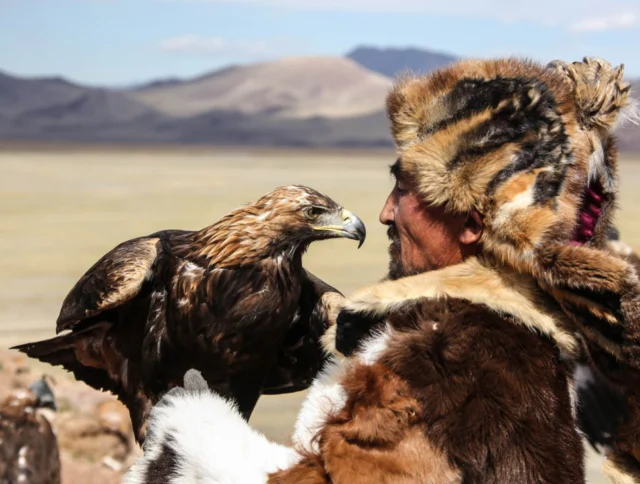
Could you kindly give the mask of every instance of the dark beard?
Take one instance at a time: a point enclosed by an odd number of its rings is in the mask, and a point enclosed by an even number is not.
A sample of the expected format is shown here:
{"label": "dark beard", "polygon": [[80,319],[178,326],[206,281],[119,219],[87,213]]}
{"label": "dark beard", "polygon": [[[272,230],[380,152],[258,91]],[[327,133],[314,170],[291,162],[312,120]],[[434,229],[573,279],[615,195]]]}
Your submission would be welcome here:
{"label": "dark beard", "polygon": [[388,279],[395,280],[403,277],[404,271],[401,260],[401,252],[399,239],[395,225],[390,224],[387,231],[387,236],[390,240],[390,244],[388,249],[389,259],[388,273],[387,275]]}
{"label": "dark beard", "polygon": [[396,226],[394,224],[390,224],[387,231],[387,235],[391,243],[388,250],[389,256],[389,262],[387,279],[394,280],[409,276],[418,274],[424,271],[413,269],[408,270],[402,265],[401,252],[401,248]]}

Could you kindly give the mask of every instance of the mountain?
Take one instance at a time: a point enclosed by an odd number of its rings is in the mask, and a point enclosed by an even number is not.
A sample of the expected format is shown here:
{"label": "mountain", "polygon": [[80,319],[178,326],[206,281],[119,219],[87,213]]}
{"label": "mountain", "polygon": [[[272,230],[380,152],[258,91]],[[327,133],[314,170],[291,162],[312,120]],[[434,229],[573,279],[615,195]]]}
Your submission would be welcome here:
{"label": "mountain", "polygon": [[459,59],[452,55],[414,48],[379,48],[363,46],[364,47],[358,47],[347,53],[346,57],[373,71],[388,77],[392,78],[404,71],[408,70],[416,74],[425,74]]}
{"label": "mountain", "polygon": [[[314,147],[365,146],[391,146],[386,119],[377,103],[383,104],[386,87],[379,87],[390,81],[356,66],[350,61],[341,62],[305,60],[320,67],[315,73],[329,73],[328,87],[308,81],[306,92],[300,88],[305,76],[287,78],[285,66],[292,65],[298,68],[304,63],[299,60],[290,63],[281,61],[273,63],[282,76],[276,82],[280,91],[295,91],[300,98],[299,103],[290,101],[280,111],[296,115],[292,117],[279,115],[268,109],[252,109],[246,104],[246,113],[232,107],[222,110],[218,105],[226,106],[224,102],[212,103],[204,108],[194,109],[197,113],[189,116],[160,110],[135,98],[142,93],[157,93],[158,89],[200,86],[202,81],[228,76],[231,68],[194,80],[165,83],[161,86],[150,84],[125,91],[83,87],[60,78],[27,79],[0,73],[0,139],[124,143],[178,144],[183,143]],[[253,76],[265,75],[269,70],[264,65],[258,70],[245,70],[248,85],[253,82]],[[261,88],[267,100],[261,103],[273,108],[275,96],[266,84]],[[235,71],[233,77],[234,82],[241,84],[244,79]],[[318,111],[332,116],[315,115],[313,104],[318,103]],[[260,98],[257,90],[252,99],[258,105]],[[317,100],[304,98],[312,96],[311,88],[315,89]],[[205,96],[199,100],[206,104],[210,99]],[[342,84],[342,90],[331,83]],[[336,89],[334,99],[329,95]]]}
{"label": "mountain", "polygon": [[364,68],[352,60],[340,57],[295,57],[245,66],[230,67],[190,81],[174,83],[134,90],[128,93],[135,99],[154,109],[174,117],[192,117],[216,110],[231,110],[246,114],[264,114],[279,118],[297,119],[314,117],[345,118],[370,114],[383,109],[385,96],[392,82],[387,78]]}
{"label": "mountain", "polygon": [[173,77],[157,79],[138,85],[135,85],[128,90],[135,91],[142,91],[151,89],[155,88],[173,86],[178,85],[186,81],[179,78]]}
{"label": "mountain", "polygon": [[[391,79],[361,66],[351,59],[335,57],[290,58],[244,66],[233,66],[192,79],[162,79],[126,89],[89,88],[60,78],[25,79],[0,72],[0,139],[112,143],[193,144],[326,148],[356,148],[393,147],[388,123],[383,108]],[[640,152],[640,129],[630,125],[617,133],[621,150]],[[640,83],[635,82],[634,97],[640,98]]]}
{"label": "mountain", "polygon": [[0,138],[19,137],[48,137],[67,130],[81,129],[83,131],[120,127],[133,122],[145,122],[159,117],[158,113],[143,104],[132,99],[127,95],[110,90],[83,87],[60,78],[23,79],[0,72]]}

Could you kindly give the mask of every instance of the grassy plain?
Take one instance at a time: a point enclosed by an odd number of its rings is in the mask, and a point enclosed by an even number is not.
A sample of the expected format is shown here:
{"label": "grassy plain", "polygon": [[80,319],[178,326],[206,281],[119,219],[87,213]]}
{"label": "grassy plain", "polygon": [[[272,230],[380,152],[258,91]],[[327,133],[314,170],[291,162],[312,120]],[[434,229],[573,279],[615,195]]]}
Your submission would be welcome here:
{"label": "grassy plain", "polygon": [[[387,167],[394,159],[393,152],[319,152],[235,149],[231,150],[212,149],[74,148],[47,147],[39,149],[14,146],[0,147],[0,347],[51,336],[62,299],[80,275],[104,253],[123,240],[166,228],[195,229],[211,223],[230,210],[254,199],[277,186],[292,183],[310,185],[330,195],[364,220],[368,230],[368,239],[359,251],[353,241],[335,240],[314,244],[305,257],[305,266],[346,293],[380,278],[385,273],[387,244],[384,227],[378,223],[378,213],[392,184]],[[640,249],[640,229],[635,211],[640,205],[640,157],[626,156],[621,158],[621,195],[618,222],[623,239],[636,249]],[[252,421],[271,438],[286,442],[303,394],[282,397],[262,397]],[[590,482],[603,482],[598,475],[599,459],[590,457]]]}

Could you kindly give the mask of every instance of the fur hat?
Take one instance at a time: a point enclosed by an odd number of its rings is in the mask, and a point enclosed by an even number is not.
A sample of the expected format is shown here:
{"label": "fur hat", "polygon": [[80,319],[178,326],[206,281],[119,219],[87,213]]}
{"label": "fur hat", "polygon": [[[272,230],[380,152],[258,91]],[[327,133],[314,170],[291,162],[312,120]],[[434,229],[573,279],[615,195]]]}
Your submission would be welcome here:
{"label": "fur hat", "polygon": [[629,361],[640,369],[640,309],[637,277],[634,270],[622,259],[606,252],[607,232],[612,223],[618,185],[614,129],[622,120],[638,120],[638,110],[623,79],[623,66],[613,68],[607,61],[589,58],[570,64],[555,62],[545,66],[526,60],[510,58],[494,60],[468,60],[459,62],[423,77],[406,76],[397,82],[387,99],[387,112],[398,151],[400,172],[412,179],[426,204],[443,206],[451,212],[462,213],[477,210],[483,217],[485,228],[482,238],[483,254],[493,263],[509,266],[520,272],[532,275],[571,317],[580,333],[618,359]]}

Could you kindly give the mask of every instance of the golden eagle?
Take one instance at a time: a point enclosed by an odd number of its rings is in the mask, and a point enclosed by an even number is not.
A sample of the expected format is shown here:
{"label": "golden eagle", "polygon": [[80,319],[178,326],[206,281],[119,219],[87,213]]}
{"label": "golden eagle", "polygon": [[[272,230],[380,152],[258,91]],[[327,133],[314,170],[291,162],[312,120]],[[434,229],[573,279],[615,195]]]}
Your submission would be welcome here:
{"label": "golden eagle", "polygon": [[186,371],[191,368],[199,369],[211,388],[221,394],[235,399],[242,414],[248,420],[260,395],[290,392],[307,388],[323,363],[325,356],[318,342],[327,327],[338,291],[303,269],[302,255],[314,240],[344,237],[364,242],[366,234],[363,222],[330,198],[309,187],[290,186],[279,188],[251,203],[227,214],[217,222],[199,231],[165,230],[123,242],[102,257],[81,277],[63,301],[55,332],[72,331],[48,340],[21,345],[14,348],[44,362],[62,366],[93,388],[112,391],[128,407],[137,440],[143,442],[146,429],[146,418],[153,404],[169,389],[180,384]]}
{"label": "golden eagle", "polygon": [[52,391],[44,379],[36,381],[26,389],[19,389],[8,396],[0,404],[0,483],[60,484],[61,478],[61,467],[59,451],[56,437],[47,419],[37,411],[41,408],[49,408],[56,411],[55,401]]}

